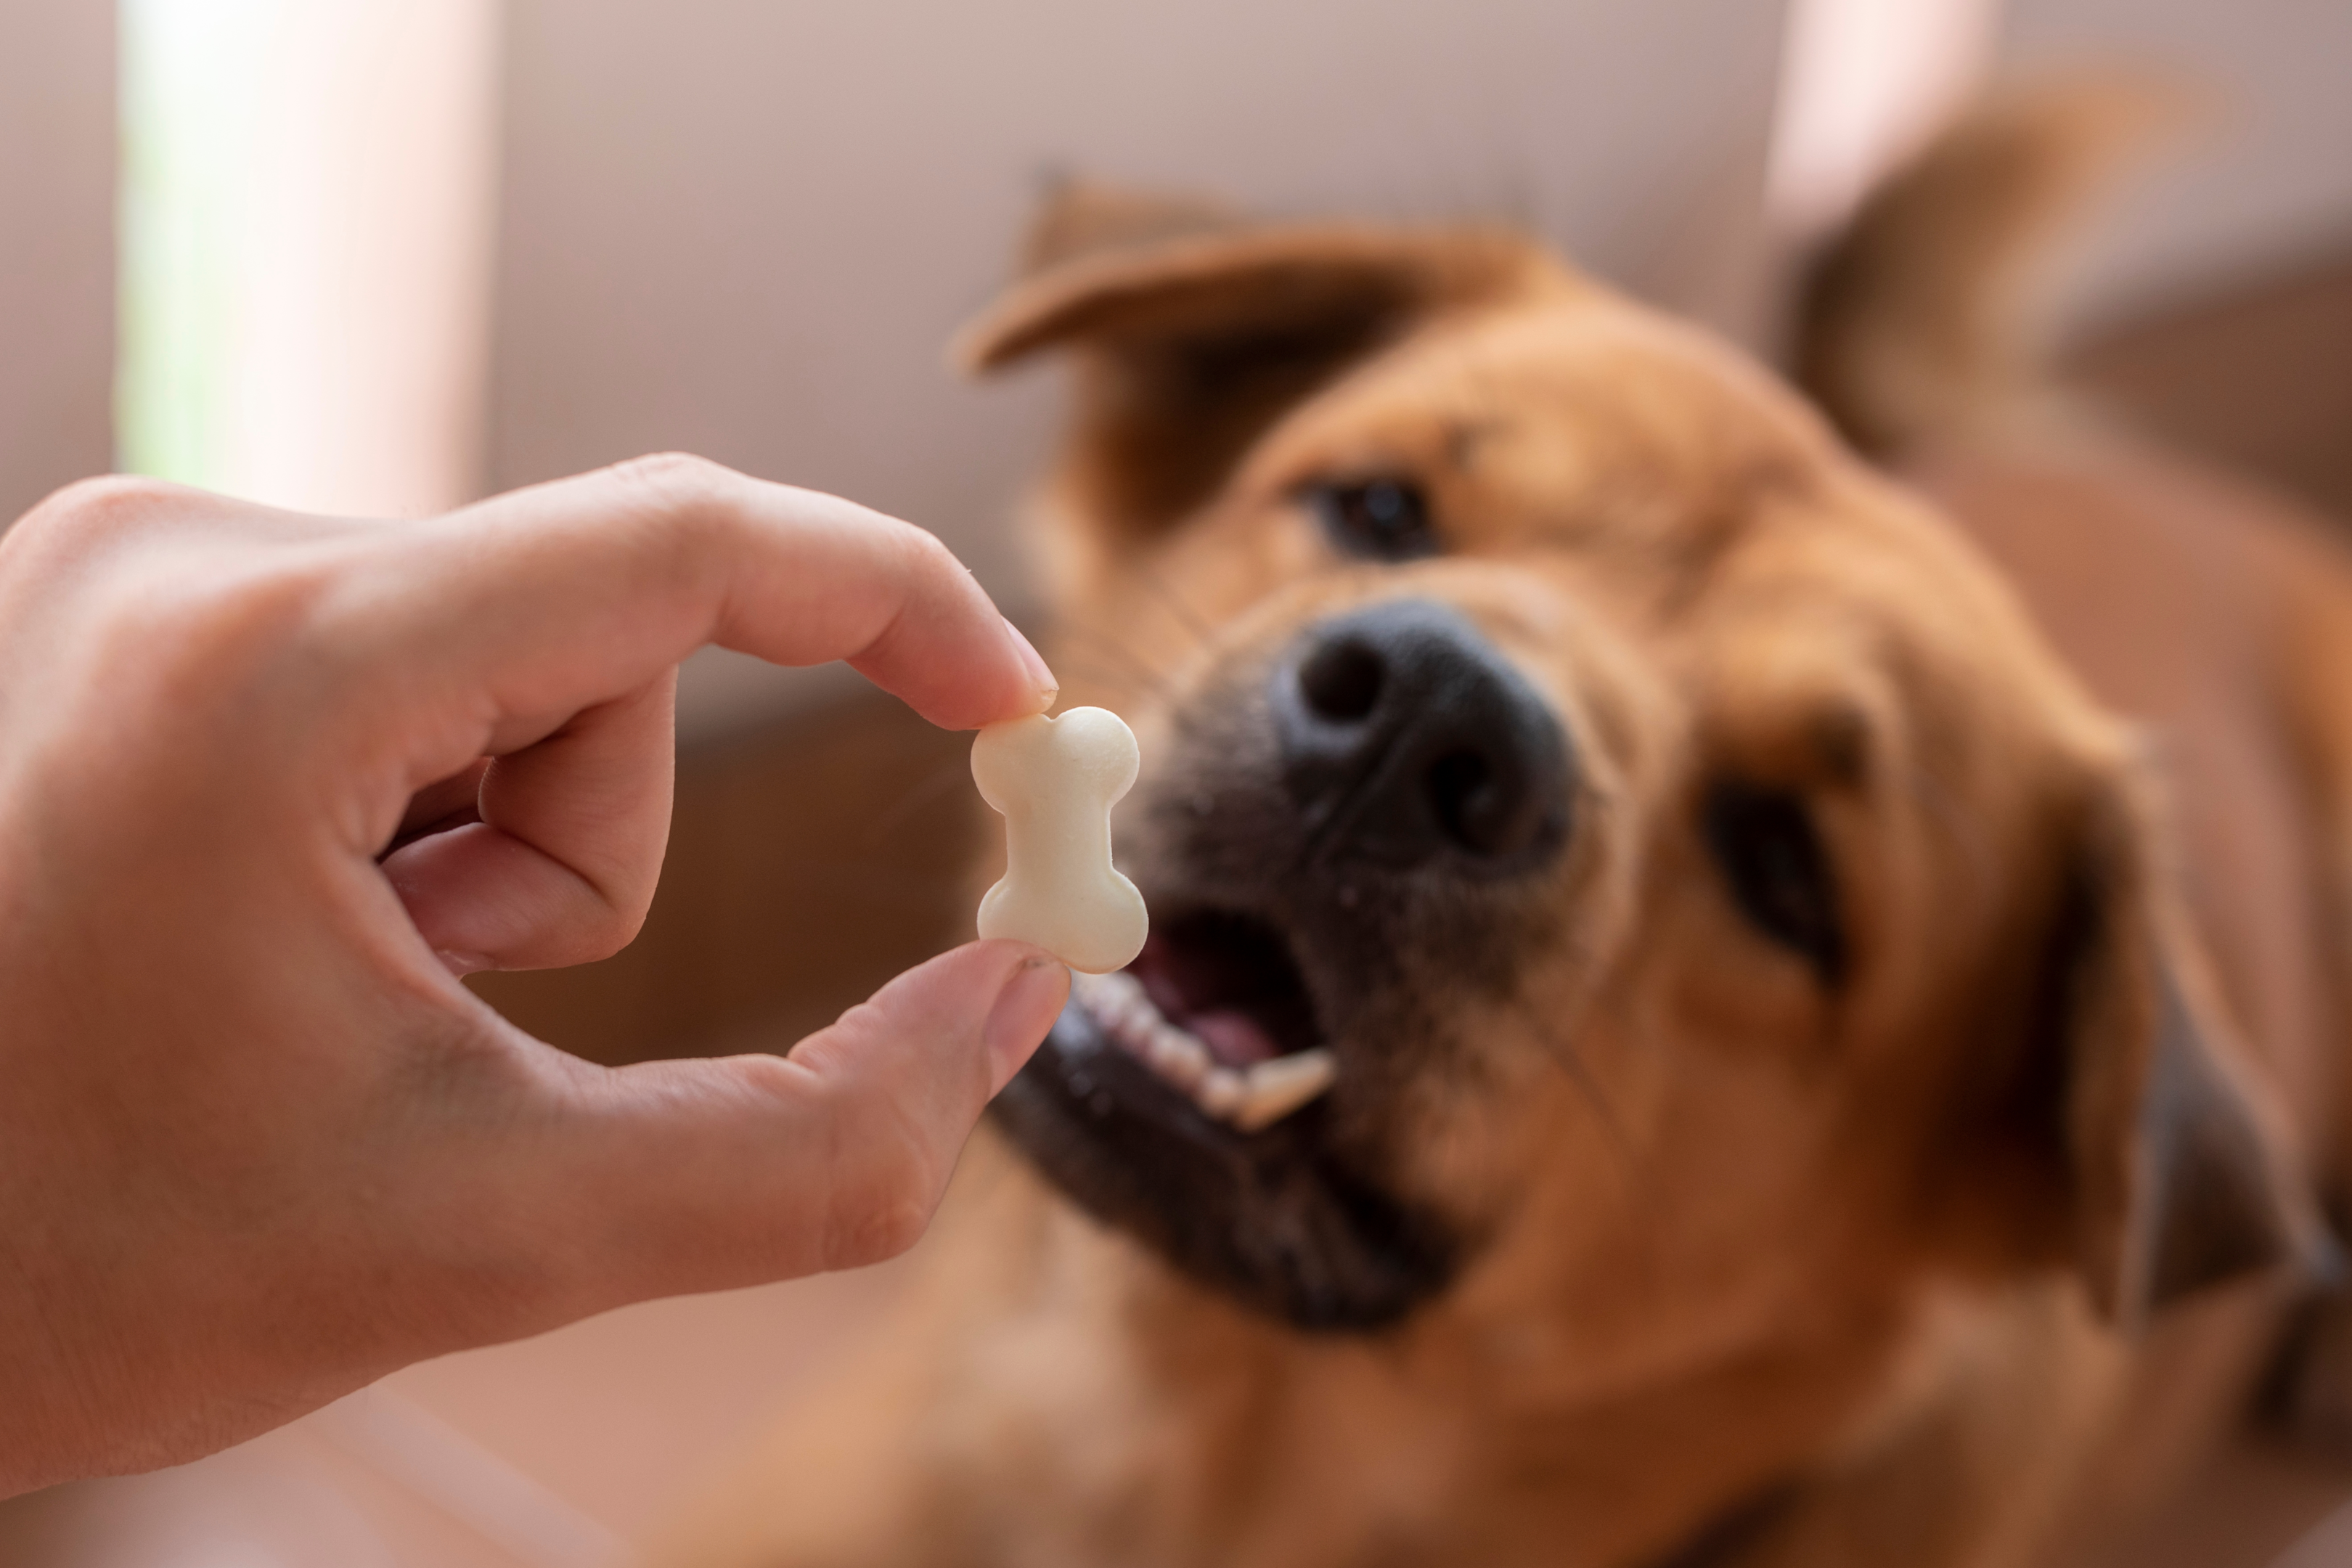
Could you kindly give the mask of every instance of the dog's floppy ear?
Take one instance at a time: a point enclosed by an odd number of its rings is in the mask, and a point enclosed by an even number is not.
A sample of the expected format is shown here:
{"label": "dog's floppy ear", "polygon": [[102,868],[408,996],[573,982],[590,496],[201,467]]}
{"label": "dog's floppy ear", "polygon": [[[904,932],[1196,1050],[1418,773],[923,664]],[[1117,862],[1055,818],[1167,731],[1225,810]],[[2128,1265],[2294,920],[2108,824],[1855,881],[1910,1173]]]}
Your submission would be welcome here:
{"label": "dog's floppy ear", "polygon": [[1065,482],[1077,485],[1086,515],[1138,532],[1182,515],[1202,501],[1248,446],[1281,413],[1356,359],[1437,311],[1564,283],[1567,276],[1538,246],[1516,235],[1484,229],[1409,230],[1332,224],[1251,226],[1204,201],[1122,196],[1095,186],[1069,186],[1047,205],[1027,247],[1032,270],[957,338],[951,357],[966,372],[991,372],[1046,349],[1068,349],[1078,357],[1076,422]]}
{"label": "dog's floppy ear", "polygon": [[1054,180],[1032,221],[1021,248],[1019,271],[1024,278],[1034,277],[1089,255],[1141,249],[1176,239],[1194,238],[1246,226],[1248,220],[1243,212],[1213,197],[1188,193],[1140,190],[1065,175]]}
{"label": "dog's floppy ear", "polygon": [[2120,776],[2099,783],[2072,820],[2054,916],[2047,927],[2032,1010],[2030,1078],[2039,1080],[2042,1119],[2072,1201],[2063,1206],[2074,1234],[2059,1244],[2072,1253],[2103,1316],[2129,1328],[2171,1301],[2241,1275],[2297,1262],[2315,1271],[2335,1268],[2333,1248],[2305,1184],[2291,1173],[2275,1119],[2249,1079],[2244,1055],[2172,885],[2151,815],[2134,783]]}

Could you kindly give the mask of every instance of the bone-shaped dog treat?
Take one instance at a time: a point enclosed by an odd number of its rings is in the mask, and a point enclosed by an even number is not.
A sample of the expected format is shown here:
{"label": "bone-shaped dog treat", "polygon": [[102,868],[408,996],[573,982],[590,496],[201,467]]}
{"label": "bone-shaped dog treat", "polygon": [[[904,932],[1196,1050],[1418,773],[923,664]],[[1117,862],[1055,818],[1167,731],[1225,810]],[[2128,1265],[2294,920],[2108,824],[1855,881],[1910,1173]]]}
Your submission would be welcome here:
{"label": "bone-shaped dog treat", "polygon": [[985,801],[1006,818],[1007,873],[983,896],[977,919],[981,937],[1024,940],[1054,954],[1075,970],[1097,974],[1123,968],[1141,951],[1148,931],[1148,913],[1140,893],[1111,863],[1109,807],[1131,787],[1139,771],[1139,754],[1132,733],[1117,715],[1097,708],[1076,708],[1056,719],[1035,715],[987,726],[977,734],[971,755],[972,775]]}

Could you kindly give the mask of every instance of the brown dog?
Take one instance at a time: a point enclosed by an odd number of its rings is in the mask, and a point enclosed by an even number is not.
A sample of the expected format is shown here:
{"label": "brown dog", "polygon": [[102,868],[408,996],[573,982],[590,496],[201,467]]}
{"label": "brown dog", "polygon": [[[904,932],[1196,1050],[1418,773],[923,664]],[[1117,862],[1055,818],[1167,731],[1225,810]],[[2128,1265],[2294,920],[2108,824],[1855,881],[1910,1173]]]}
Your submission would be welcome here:
{"label": "brown dog", "polygon": [[[2010,417],[1976,338],[1952,332],[1994,271],[1931,251],[2001,159],[2004,136],[2058,159],[1991,186],[1989,222],[2061,166],[2064,138],[1993,119],[1888,194],[1823,275],[1807,342],[1829,405],[1943,500],[1942,514],[1851,455],[1802,402],[1732,353],[1584,280],[1508,234],[1343,227],[1246,228],[1196,211],[1074,197],[1044,229],[1033,273],[971,331],[972,364],[992,369],[1048,348],[1076,357],[1076,431],[1042,509],[1070,696],[1123,711],[1143,741],[1144,777],[1118,824],[1121,863],[1147,891],[1155,937],[1133,972],[1149,1005],[1096,989],[998,1103],[1017,1154],[977,1146],[940,1225],[929,1287],[833,1397],[793,1424],[658,1555],[707,1568],[845,1564],[1215,1565],[2017,1563],[2096,1526],[2237,1407],[2298,1260],[2325,1250],[2313,1198],[2339,1120],[2345,895],[2352,893],[2352,571],[2276,509],[2114,439]],[[1329,1091],[1281,1121],[1244,1132],[1213,1110],[1169,1028],[1237,1076],[1265,1058],[1327,1050]]]}

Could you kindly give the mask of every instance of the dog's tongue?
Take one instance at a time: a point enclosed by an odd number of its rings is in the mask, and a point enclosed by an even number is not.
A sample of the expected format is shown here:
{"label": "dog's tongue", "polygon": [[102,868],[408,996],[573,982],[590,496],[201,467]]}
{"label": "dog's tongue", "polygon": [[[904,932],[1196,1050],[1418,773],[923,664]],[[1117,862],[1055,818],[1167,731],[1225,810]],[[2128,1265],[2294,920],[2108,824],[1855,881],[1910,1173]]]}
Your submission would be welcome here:
{"label": "dog's tongue", "polygon": [[1252,1015],[1218,995],[1223,979],[1214,955],[1173,944],[1155,931],[1129,970],[1163,1016],[1200,1039],[1217,1064],[1240,1069],[1283,1054],[1273,1037]]}
{"label": "dog's tongue", "polygon": [[1270,1036],[1244,1013],[1223,1008],[1180,1019],[1181,1025],[1202,1041],[1213,1059],[1223,1066],[1244,1068],[1280,1054]]}

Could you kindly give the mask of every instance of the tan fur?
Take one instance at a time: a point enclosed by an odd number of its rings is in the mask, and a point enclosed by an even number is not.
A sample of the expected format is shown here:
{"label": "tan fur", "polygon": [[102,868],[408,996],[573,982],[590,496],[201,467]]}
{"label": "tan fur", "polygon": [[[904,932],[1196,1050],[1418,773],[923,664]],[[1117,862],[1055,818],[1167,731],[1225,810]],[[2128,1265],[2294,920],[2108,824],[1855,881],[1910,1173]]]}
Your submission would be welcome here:
{"label": "tan fur", "polygon": [[[1476,1259],[1447,1291],[1381,1333],[1305,1333],[1241,1307],[1072,1208],[1001,1144],[976,1144],[939,1227],[928,1284],[824,1402],[803,1409],[652,1553],[675,1565],[1276,1565],[2018,1564],[2095,1529],[2191,1453],[2243,1396],[2285,1287],[2280,1273],[2141,1315],[2234,1261],[2198,1252],[2254,1233],[2310,1247],[2312,1171],[2333,1156],[2344,879],[2352,836],[2352,572],[2278,509],[2126,446],[1980,426],[1930,443],[1916,402],[1877,428],[1974,538],[1862,464],[1765,374],[1496,234],[1211,230],[1091,252],[1066,245],[964,342],[974,364],[1063,345],[1082,357],[1077,428],[1040,509],[1052,542],[1067,698],[1118,707],[1143,737],[1147,790],[1186,757],[1177,712],[1330,610],[1408,591],[1456,605],[1544,692],[1588,759],[1582,823],[1507,995],[1443,994],[1454,1049],[1397,1065],[1391,1089],[1349,1089],[1395,1184],[1475,1230]],[[1691,829],[1697,790],[1726,770],[1803,791],[1838,858],[1856,953],[1851,983],[1830,990],[1740,921]],[[1399,565],[1339,562],[1297,499],[1318,475],[1412,474],[1447,531],[1444,555]],[[2181,1128],[2245,1131],[2238,1165],[2200,1167],[2209,1212],[2185,1230],[2165,1140]],[[2196,1085],[2177,1126],[2148,1098],[2163,1073]],[[1902,236],[1878,228],[1871,266],[1909,264]],[[1248,357],[1274,329],[1297,329],[1266,365]]]}

